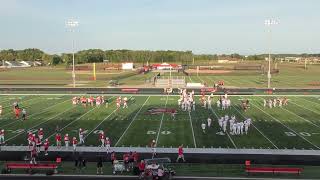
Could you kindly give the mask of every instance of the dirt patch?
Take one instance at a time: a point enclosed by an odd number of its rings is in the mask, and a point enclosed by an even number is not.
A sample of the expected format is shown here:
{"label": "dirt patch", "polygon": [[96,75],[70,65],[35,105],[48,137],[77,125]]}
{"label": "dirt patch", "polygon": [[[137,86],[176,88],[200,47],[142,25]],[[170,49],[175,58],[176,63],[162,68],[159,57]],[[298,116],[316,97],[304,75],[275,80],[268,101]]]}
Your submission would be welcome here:
{"label": "dirt patch", "polygon": [[[233,72],[230,70],[199,70],[198,74],[199,73],[200,74],[225,74]],[[191,74],[196,73],[198,72],[197,71],[196,69],[190,69],[185,71],[188,73],[193,73]]]}

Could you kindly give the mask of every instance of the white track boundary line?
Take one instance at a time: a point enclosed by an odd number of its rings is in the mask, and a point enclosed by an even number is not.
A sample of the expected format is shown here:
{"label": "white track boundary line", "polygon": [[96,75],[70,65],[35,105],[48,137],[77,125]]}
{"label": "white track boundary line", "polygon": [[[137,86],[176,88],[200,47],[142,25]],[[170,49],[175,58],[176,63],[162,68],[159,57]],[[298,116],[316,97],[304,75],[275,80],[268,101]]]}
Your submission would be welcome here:
{"label": "white track boundary line", "polygon": [[[266,139],[277,149],[279,149],[267,136],[263,133],[252,123],[251,124],[265,139]],[[233,105],[232,105],[237,112],[244,118],[246,117],[238,110],[238,108]]]}
{"label": "white track boundary line", "polygon": [[[158,141],[160,133],[162,126],[164,116],[164,112],[162,115],[162,117],[160,123],[159,129],[157,135],[156,140],[156,144],[158,144]],[[168,100],[168,94],[167,97],[165,105],[165,109],[166,108]]]}
{"label": "white track boundary line", "polygon": [[[29,119],[31,117],[42,114],[46,112],[47,112],[48,109],[50,109],[55,106],[66,102],[67,101],[69,100],[65,100],[65,101],[58,103],[55,104],[48,107],[37,113],[33,114],[29,116],[26,117]],[[6,124],[0,128],[3,128],[15,123],[20,122],[22,122],[18,120],[14,120],[13,122]]]}
{"label": "white track boundary line", "polygon": [[191,126],[192,133],[193,137],[193,140],[195,148],[197,148],[195,136],[193,127],[192,120],[190,112],[188,112],[189,116],[189,118]]}
{"label": "white track boundary line", "polygon": [[[79,117],[72,121],[68,124],[59,130],[61,131],[66,128],[72,124],[76,122],[86,115],[90,112],[96,109],[98,107],[95,107],[90,110],[86,112]],[[48,139],[55,135],[55,133],[52,134],[46,138]],[[45,137],[44,139],[46,139]]]}
{"label": "white track boundary line", "polygon": [[121,140],[124,136],[128,130],[131,126],[132,124],[135,120],[138,115],[149,99],[150,97],[149,95],[148,98],[146,100],[135,115],[130,123],[127,127],[126,129],[120,137],[114,146],[116,147]]}
{"label": "white track boundary line", "polygon": [[320,115],[320,113],[311,109],[307,108],[296,103],[292,101],[290,101],[290,103],[295,105],[299,107],[310,111],[319,115]]}
{"label": "white track boundary line", "polygon": [[25,133],[26,132],[27,132],[32,129],[36,127],[40,126],[40,125],[52,120],[53,119],[61,115],[62,114],[63,114],[68,111],[74,108],[74,106],[72,107],[67,109],[63,111],[48,119],[47,120],[40,123],[30,128],[29,128],[25,131],[23,131],[23,132],[16,135],[6,140],[6,142],[7,142],[19,136],[20,135]]}
{"label": "white track boundary line", "polygon": [[[94,131],[104,122],[108,119],[109,119],[110,116],[116,112],[119,108],[117,108],[114,110],[106,117],[92,130],[83,138],[85,139]],[[132,95],[131,97],[128,98],[131,99]]]}
{"label": "white track boundary line", "polygon": [[263,112],[267,115],[275,120],[279,123],[281,124],[288,129],[293,132],[298,136],[310,144],[318,149],[320,149],[320,147],[318,147],[318,146],[314,144],[310,141],[304,137],[302,136],[294,130],[288,126],[284,124],[278,119],[268,113],[262,109],[257,106],[259,105],[255,105],[253,102],[252,105],[256,107],[258,109]]}
{"label": "white track boundary line", "polygon": [[[235,148],[238,149],[235,143],[227,131],[226,133],[229,139]],[[214,115],[215,115],[217,119],[219,119],[218,115],[214,112],[212,108],[210,108],[210,109]]]}

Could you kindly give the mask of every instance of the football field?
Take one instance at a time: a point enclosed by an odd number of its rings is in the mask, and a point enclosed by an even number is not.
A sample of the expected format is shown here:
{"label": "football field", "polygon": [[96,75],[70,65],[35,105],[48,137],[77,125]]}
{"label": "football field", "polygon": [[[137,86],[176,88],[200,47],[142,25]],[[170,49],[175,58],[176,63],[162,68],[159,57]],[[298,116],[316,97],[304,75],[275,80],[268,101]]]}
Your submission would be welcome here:
{"label": "football field", "polygon": [[[27,145],[27,131],[36,133],[39,128],[44,128],[44,137],[49,138],[51,145],[55,144],[54,136],[58,128],[62,135],[68,133],[70,137],[77,137],[79,128],[85,129],[85,146],[99,146],[99,132],[104,131],[111,140],[112,146],[121,147],[143,147],[148,146],[154,138],[157,142],[157,147],[177,147],[182,144],[186,147],[193,148],[233,148],[246,149],[250,148],[257,149],[293,149],[320,150],[320,96],[287,96],[289,102],[288,106],[269,108],[263,106],[263,99],[275,98],[271,96],[230,96],[232,106],[226,110],[220,110],[214,102],[211,109],[206,109],[200,106],[199,97],[196,97],[196,110],[190,112],[181,110],[178,106],[178,96],[154,95],[126,95],[129,99],[129,107],[125,109],[116,107],[115,102],[118,95],[106,95],[105,99],[109,99],[109,106],[93,106],[71,105],[72,95],[58,95],[1,95],[0,100],[3,110],[0,120],[0,128],[5,130],[6,145]],[[248,118],[252,118],[252,124],[247,135],[231,135],[229,131],[224,135],[218,134],[220,130],[217,119],[226,114],[230,116],[235,115],[238,123]],[[20,107],[27,110],[28,115],[25,121],[15,119],[12,104],[17,99]],[[161,113],[152,115],[147,113],[150,108],[175,108],[178,112],[174,118],[171,114]],[[241,99],[250,99],[250,108],[245,112],[240,108]],[[207,128],[205,134],[201,128],[201,124],[207,121],[208,116],[213,120],[212,127]],[[217,101],[219,97],[215,96],[213,102]]]}

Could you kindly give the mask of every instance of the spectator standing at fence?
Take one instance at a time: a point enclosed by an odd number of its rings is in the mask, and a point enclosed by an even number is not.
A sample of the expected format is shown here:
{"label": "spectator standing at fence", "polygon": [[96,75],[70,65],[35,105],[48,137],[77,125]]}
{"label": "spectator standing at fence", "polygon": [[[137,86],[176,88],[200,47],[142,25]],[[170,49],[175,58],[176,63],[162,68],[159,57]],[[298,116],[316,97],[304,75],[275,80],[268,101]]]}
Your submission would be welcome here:
{"label": "spectator standing at fence", "polygon": [[[78,142],[76,138],[77,137],[73,137],[73,141],[72,142],[73,146],[73,150],[76,151],[76,149]],[[81,163],[81,162],[80,161],[80,163]]]}
{"label": "spectator standing at fence", "polygon": [[133,155],[134,163],[137,164],[139,159],[139,156],[137,152],[135,151],[134,150]]}
{"label": "spectator standing at fence", "polygon": [[128,153],[124,153],[123,155],[123,159],[125,167],[125,168],[129,173],[129,154]]}
{"label": "spectator standing at fence", "polygon": [[178,152],[178,156],[176,162],[177,162],[181,159],[182,159],[184,163],[185,161],[184,156],[183,143],[180,147],[179,145]]}
{"label": "spectator standing at fence", "polygon": [[142,159],[138,164],[138,169],[139,167],[140,174],[144,172],[145,168],[145,163]]}
{"label": "spectator standing at fence", "polygon": [[103,160],[101,156],[98,158],[97,165],[97,174],[103,174]]}
{"label": "spectator standing at fence", "polygon": [[5,131],[3,128],[0,132],[0,145],[4,144],[5,142]]}
{"label": "spectator standing at fence", "polygon": [[113,151],[111,154],[111,163],[114,164],[114,161],[117,160],[116,157],[116,153]]}

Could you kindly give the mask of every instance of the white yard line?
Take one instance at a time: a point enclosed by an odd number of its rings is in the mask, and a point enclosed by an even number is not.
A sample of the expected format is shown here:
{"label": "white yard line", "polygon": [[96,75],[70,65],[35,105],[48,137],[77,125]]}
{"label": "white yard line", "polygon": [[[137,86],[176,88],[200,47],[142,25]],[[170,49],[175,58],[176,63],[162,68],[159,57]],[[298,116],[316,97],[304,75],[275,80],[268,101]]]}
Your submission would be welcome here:
{"label": "white yard line", "polygon": [[310,111],[319,115],[320,115],[320,113],[311,109],[307,108],[296,103],[292,101],[288,102],[292,104],[293,104],[299,107]]}
{"label": "white yard line", "polygon": [[192,133],[193,137],[193,140],[195,148],[197,148],[195,137],[194,132],[192,121],[191,115],[189,111],[189,118],[191,126]]}
{"label": "white yard line", "polygon": [[135,120],[138,115],[149,99],[150,97],[149,95],[148,98],[146,100],[135,115],[130,123],[127,127],[126,129],[120,137],[114,146],[117,146],[118,144],[124,136],[128,130],[131,126],[132,124]]}
{"label": "white yard line", "polygon": [[[235,148],[238,149],[235,143],[227,131],[226,133],[229,139]],[[212,108],[210,108],[210,109],[214,115],[215,115],[217,119],[219,119],[218,115],[214,112]]]}
{"label": "white yard line", "polygon": [[[160,123],[159,129],[157,135],[156,140],[156,144],[158,144],[159,134],[160,136],[160,132],[162,125],[164,116],[164,112],[162,115],[162,117]],[[166,108],[168,100],[168,94],[167,97],[165,105],[165,109]]]}
{"label": "white yard line", "polygon": [[[108,119],[109,119],[110,116],[116,112],[119,108],[117,108],[113,111],[106,117],[93,129],[83,138],[85,139],[93,132],[104,122]],[[132,96],[128,98],[129,99],[131,99]]]}
{"label": "white yard line", "polygon": [[193,83],[192,79],[191,79],[190,75],[188,75],[190,82]]}
{"label": "white yard line", "polygon": [[[251,124],[265,139],[266,139],[277,149],[279,149],[267,136],[263,133],[252,123]],[[246,117],[233,105],[232,105],[237,112],[244,118]]]}
{"label": "white yard line", "polygon": [[63,114],[68,111],[74,108],[74,106],[72,106],[72,107],[63,111],[48,119],[47,120],[35,125],[36,126],[34,126],[30,128],[25,131],[23,131],[23,132],[16,135],[6,140],[6,142],[7,142],[17,137],[22,134],[24,134],[24,133],[29,131],[30,130],[31,130],[36,127],[40,126],[40,125],[45,123],[61,115],[62,114]]}
{"label": "white yard line", "polygon": [[[86,115],[90,112],[96,109],[98,107],[95,107],[90,110],[83,114],[79,117],[72,121],[68,124],[59,130],[61,131],[66,128],[72,124],[76,122]],[[55,135],[55,133],[51,134],[51,135],[47,137],[48,139]],[[46,139],[45,137],[44,139]]]}
{"label": "white yard line", "polygon": [[204,80],[202,80],[198,75],[197,77],[202,83],[203,84],[204,84]]}
{"label": "white yard line", "polygon": [[[29,116],[27,116],[27,119],[36,115],[37,115],[47,112],[47,110],[55,106],[63,103],[69,100],[70,99],[68,99],[64,101],[50,106],[37,113],[33,114]],[[19,120],[14,120],[13,122],[6,124],[0,128],[3,128],[15,123],[20,122],[22,121]]]}
{"label": "white yard line", "polygon": [[318,147],[318,146],[314,144],[310,141],[304,137],[302,136],[294,130],[288,126],[284,124],[278,119],[268,113],[262,109],[258,107],[258,106],[253,103],[251,104],[261,111],[265,113],[265,114],[269,116],[275,120],[279,123],[281,124],[288,129],[293,132],[298,136],[310,144],[318,149],[320,149],[320,147]]}

